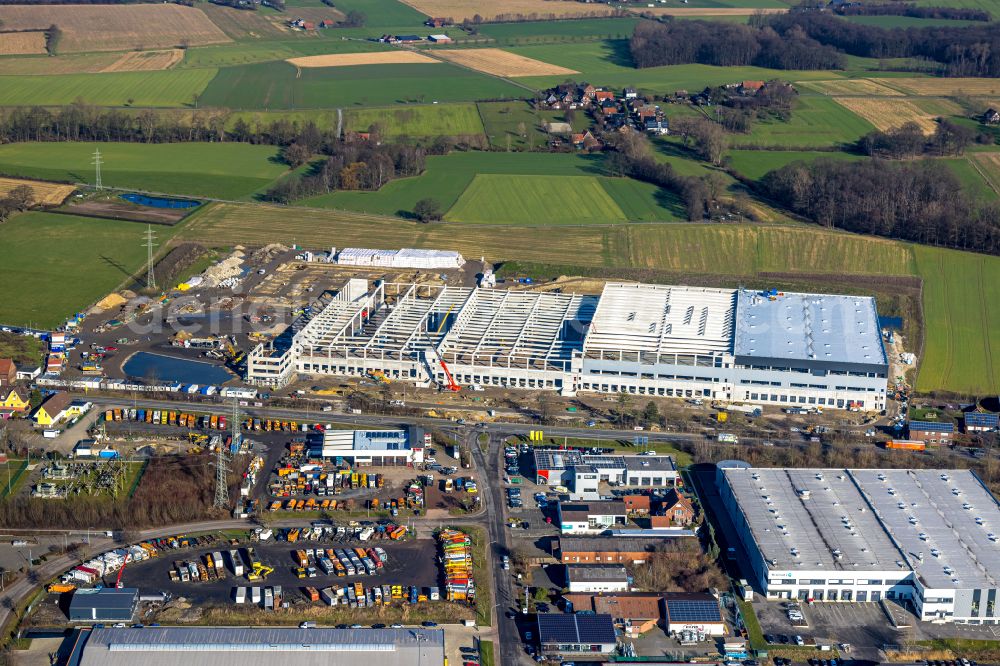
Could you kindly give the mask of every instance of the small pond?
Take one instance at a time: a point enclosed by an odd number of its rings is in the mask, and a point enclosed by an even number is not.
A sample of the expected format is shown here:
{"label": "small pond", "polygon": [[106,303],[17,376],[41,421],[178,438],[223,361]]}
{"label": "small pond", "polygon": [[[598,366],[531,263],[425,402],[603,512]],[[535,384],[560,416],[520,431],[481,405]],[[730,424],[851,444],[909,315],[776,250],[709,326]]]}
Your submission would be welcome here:
{"label": "small pond", "polygon": [[193,208],[200,205],[200,202],[191,200],[154,197],[143,195],[135,193],[120,194],[120,198],[135,204],[155,208],[161,208],[182,209]]}
{"label": "small pond", "polygon": [[179,358],[147,352],[138,352],[128,359],[123,366],[124,373],[132,378],[162,381],[173,381],[188,384],[211,385],[219,385],[234,378],[233,374],[223,368],[208,362]]}

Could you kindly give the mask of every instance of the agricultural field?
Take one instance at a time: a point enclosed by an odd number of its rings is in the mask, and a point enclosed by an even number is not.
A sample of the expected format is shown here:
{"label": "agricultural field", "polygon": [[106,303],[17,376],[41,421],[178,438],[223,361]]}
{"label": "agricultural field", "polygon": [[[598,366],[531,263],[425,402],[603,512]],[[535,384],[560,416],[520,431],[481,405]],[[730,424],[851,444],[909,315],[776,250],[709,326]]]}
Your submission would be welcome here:
{"label": "agricultural field", "polygon": [[504,0],[501,4],[490,0],[407,0],[406,4],[422,14],[434,17],[448,17],[458,22],[480,15],[486,22],[502,14],[522,14],[529,18],[533,15],[541,19],[552,17],[563,18],[572,18],[593,17],[611,14],[613,10],[609,7],[597,5],[587,6],[570,2],[551,2],[547,0]]}
{"label": "agricultural field", "polygon": [[316,68],[370,65],[403,64],[416,64],[435,63],[439,61],[424,54],[413,51],[392,50],[362,53],[346,53],[305,56],[288,59],[289,63],[298,68]]}
{"label": "agricultural field", "polygon": [[46,37],[43,31],[26,31],[24,32],[0,32],[0,56],[21,55],[37,55],[46,53]]}
{"label": "agricultural field", "polygon": [[579,74],[576,70],[536,60],[495,48],[439,50],[434,52],[436,56],[465,67],[496,76],[507,77],[552,76]]}
{"label": "agricultural field", "polygon": [[447,221],[470,223],[534,225],[575,224],[607,224],[626,221],[626,215],[594,176],[557,176],[480,174],[475,176],[472,182],[445,217]]}
{"label": "agricultural field", "polygon": [[969,155],[968,159],[972,161],[986,180],[993,191],[1000,192],[1000,153],[992,152],[982,152]]}
{"label": "agricultural field", "polygon": [[34,203],[49,206],[53,206],[61,204],[76,188],[70,185],[22,179],[0,177],[0,198],[4,197],[15,188],[26,185],[32,189],[34,196]]}
{"label": "agricultural field", "polygon": [[285,60],[308,55],[327,55],[337,53],[354,53],[381,52],[392,50],[391,46],[373,41],[317,39],[292,39],[284,37],[286,41],[244,42],[234,45],[209,46],[192,49],[188,49],[184,61],[178,66],[187,68],[226,67]]}
{"label": "agricultural field", "polygon": [[218,106],[241,110],[264,109],[302,109],[359,106],[379,106],[417,102],[460,102],[480,99],[519,98],[529,95],[527,90],[506,82],[445,63],[359,66],[310,68],[299,70],[283,61],[222,69],[208,86],[199,102],[203,106]]}
{"label": "agricultural field", "polygon": [[[889,130],[910,122],[916,123],[926,135],[933,133],[937,125],[935,119],[942,115],[941,110],[929,100],[913,100],[893,98],[833,97],[834,101],[869,122],[880,130]],[[936,100],[940,106],[944,106],[944,100]]]}
{"label": "agricultural field", "polygon": [[47,56],[21,57],[0,58],[0,76],[7,75],[20,75],[24,76],[90,73],[98,73],[119,60],[120,54],[108,52],[99,53],[62,55],[53,57]]}
{"label": "agricultural field", "polygon": [[796,100],[790,121],[786,122],[776,120],[756,121],[749,135],[733,135],[729,141],[735,148],[744,145],[762,145],[801,148],[844,145],[856,142],[860,137],[874,129],[874,125],[831,98],[803,95]]}
{"label": "agricultural field", "polygon": [[141,50],[174,47],[181,45],[195,46],[228,42],[230,38],[221,30],[199,9],[172,4],[120,5],[48,5],[0,6],[0,18],[5,30],[46,30],[52,25],[58,25],[62,34],[57,46],[58,53],[102,51]]}
{"label": "agricultural field", "polygon": [[599,177],[598,179],[603,187],[623,212],[626,219],[632,222],[676,222],[686,220],[686,209],[677,195],[652,184],[628,178],[608,177]]}
{"label": "agricultural field", "polygon": [[840,79],[803,82],[799,85],[827,95],[842,96],[906,96],[903,92],[889,86],[887,81],[864,78],[857,79]]}
{"label": "agricultural field", "polygon": [[639,20],[635,18],[598,18],[589,19],[490,24],[479,26],[480,34],[495,39],[498,43],[507,44],[553,41],[571,41],[582,38],[609,38],[628,39]]}
{"label": "agricultural field", "polygon": [[92,162],[94,150],[100,148],[103,162],[102,177],[105,186],[175,194],[233,199],[247,197],[285,173],[287,168],[274,159],[278,152],[275,147],[233,143],[183,143],[161,144],[60,142],[7,144],[0,146],[0,172],[8,175],[55,181],[92,183],[94,176]]}
{"label": "agricultural field", "polygon": [[[339,10],[346,14],[352,11],[360,11],[367,16],[366,27],[378,29],[403,26],[422,26],[427,17],[419,11],[397,0],[338,0],[336,3]],[[446,16],[449,14],[434,14],[434,16]]]}
{"label": "agricultural field", "polygon": [[961,157],[940,159],[940,162],[947,166],[958,179],[966,193],[973,197],[982,201],[995,201],[998,196],[995,186],[987,175],[988,171],[982,167],[983,162],[977,161],[973,163],[973,154]]}
{"label": "agricultural field", "polygon": [[[63,321],[65,317],[95,302],[127,280],[142,266],[146,256],[146,250],[141,245],[146,225],[51,213],[31,212],[15,216],[0,228],[0,284],[22,287],[8,290],[0,301],[0,321],[9,324],[51,327]],[[165,228],[158,231],[159,243],[164,243],[175,233],[175,229]]]}
{"label": "agricultural field", "polygon": [[923,300],[925,315],[925,350],[916,384],[918,390],[927,391],[943,388],[960,393],[995,393],[1000,385],[1000,336],[996,335],[1000,321],[1000,258],[925,247],[916,245],[913,249],[921,276],[924,280]]}
{"label": "agricultural field", "polygon": [[99,71],[102,73],[133,71],[153,71],[169,69],[181,61],[185,55],[185,51],[181,49],[170,49],[166,50],[129,52],[122,55],[116,60]]}
{"label": "agricultural field", "polygon": [[901,78],[893,79],[892,85],[912,94],[922,96],[965,97],[978,97],[987,98],[994,104],[1000,104],[1000,79],[994,78]]}
{"label": "agricultural field", "polygon": [[37,75],[25,76],[0,76],[0,88],[3,92],[3,104],[11,106],[50,106],[67,105],[79,100],[96,105],[152,107],[177,107],[190,105],[214,78],[217,73],[214,69],[172,70],[149,72],[119,72],[96,75],[84,74]]}
{"label": "agricultural field", "polygon": [[367,131],[373,123],[381,126],[383,135],[391,137],[405,136],[422,138],[446,135],[452,136],[463,135],[482,135],[484,131],[482,122],[474,104],[441,104],[437,105],[414,105],[399,107],[348,109],[344,114],[344,127],[346,131]]}
{"label": "agricultural field", "polygon": [[277,15],[270,15],[263,11],[247,11],[208,3],[204,3],[202,7],[204,12],[215,26],[221,29],[229,39],[241,42],[256,40],[272,40],[293,37],[292,31],[281,24],[281,17]]}
{"label": "agricultural field", "polygon": [[728,155],[732,169],[744,177],[754,180],[758,180],[771,171],[798,161],[812,161],[818,159],[859,160],[866,159],[863,156],[841,152],[825,151],[780,151],[730,150]]}

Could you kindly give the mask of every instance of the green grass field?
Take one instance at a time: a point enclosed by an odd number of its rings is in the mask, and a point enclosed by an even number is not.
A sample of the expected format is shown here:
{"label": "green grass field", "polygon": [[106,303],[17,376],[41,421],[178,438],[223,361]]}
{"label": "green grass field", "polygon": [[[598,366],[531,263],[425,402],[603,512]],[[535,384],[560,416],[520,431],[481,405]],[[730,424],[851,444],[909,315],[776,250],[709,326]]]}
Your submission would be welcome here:
{"label": "green grass field", "polygon": [[998,198],[998,194],[980,172],[973,165],[969,157],[961,157],[941,160],[956,176],[968,194],[982,201],[994,201]]}
{"label": "green grass field", "polygon": [[[48,213],[31,212],[16,216],[0,228],[0,283],[9,286],[0,302],[0,323],[52,327],[64,320],[68,316],[97,301],[126,280],[143,265],[147,254],[141,243],[146,226],[139,224]],[[158,229],[158,242],[162,245],[176,232],[177,227]]]}
{"label": "green grass field", "polygon": [[473,223],[539,225],[605,223],[622,222],[626,220],[626,215],[595,177],[570,177],[560,176],[479,174],[475,178],[444,218],[449,221]]}
{"label": "green grass field", "polygon": [[925,313],[925,350],[916,387],[923,391],[945,388],[958,392],[981,393],[996,392],[1000,384],[1000,337],[996,333],[1000,324],[1000,258],[917,246],[914,250],[920,274],[924,281],[923,301]]}
{"label": "green grass field", "polygon": [[286,62],[272,62],[222,69],[207,87],[200,101],[201,106],[217,106],[235,109],[307,109],[358,106],[381,106],[412,102],[459,102],[483,99],[520,98],[528,96],[529,92],[508,82],[445,63],[376,65],[316,68],[303,68],[297,78],[296,68]]}
{"label": "green grass field", "polygon": [[200,94],[216,75],[216,69],[199,69],[195,70],[169,70],[149,72],[128,72],[97,74],[72,74],[45,76],[0,76],[0,93],[3,105],[16,106],[46,105],[51,106],[70,104],[80,99],[91,104],[106,106],[120,106],[124,105],[156,107],[175,107],[192,105],[196,95]]}
{"label": "green grass field", "polygon": [[476,174],[547,175],[580,176],[602,174],[601,158],[570,154],[466,152],[428,158],[425,172],[419,176],[394,180],[376,192],[358,192],[340,191],[301,201],[300,205],[342,209],[351,211],[384,215],[408,214],[419,199],[430,197],[436,199],[445,211],[452,207],[469,185]]}
{"label": "green grass field", "polygon": [[229,44],[194,48],[188,50],[178,68],[213,68],[228,67],[286,59],[300,56],[330,53],[347,53],[380,51],[389,50],[391,46],[372,41],[328,39],[313,40],[277,41]]}
{"label": "green grass field", "polygon": [[754,122],[750,134],[731,135],[730,143],[736,147],[743,145],[785,146],[792,148],[820,146],[836,146],[856,142],[861,136],[876,128],[829,97],[804,95],[796,100],[790,121],[785,122],[774,120]]}
{"label": "green grass field", "polygon": [[727,153],[730,160],[731,167],[742,176],[755,180],[762,178],[766,173],[797,161],[812,161],[816,159],[825,158],[844,160],[862,160],[863,156],[841,152],[825,151],[782,151],[760,150],[732,150]]}
{"label": "green grass field", "polygon": [[483,25],[480,29],[481,35],[495,39],[502,45],[529,44],[542,41],[570,41],[581,38],[607,38],[628,39],[639,19],[635,18],[596,18],[587,19],[488,24]]}
{"label": "green grass field", "polygon": [[61,142],[57,143],[25,143],[0,145],[0,174],[47,180],[89,183],[94,182],[93,154],[96,148],[101,150],[103,164],[102,179],[105,186],[230,199],[247,197],[284,173],[288,168],[275,160],[278,153],[275,147],[233,143],[186,143],[158,144]]}
{"label": "green grass field", "polygon": [[[488,139],[494,149],[507,150],[508,144],[512,150],[539,149],[544,148],[550,138],[543,127],[543,123],[555,121],[563,122],[565,118],[560,112],[544,111],[537,111],[527,101],[512,101],[508,102],[480,102],[477,106]],[[582,119],[578,125],[589,121]]]}
{"label": "green grass field", "polygon": [[475,104],[439,104],[437,105],[414,105],[403,107],[348,109],[344,114],[345,131],[367,131],[374,122],[382,126],[383,135],[391,137],[407,136],[422,138],[446,135],[450,136],[465,135],[483,135],[484,128]]}
{"label": "green grass field", "polygon": [[642,222],[681,221],[686,219],[686,210],[677,195],[652,184],[628,178],[601,177],[599,179],[604,188],[621,209],[627,220]]}
{"label": "green grass field", "polygon": [[367,18],[365,26],[369,28],[380,28],[406,26],[416,27],[421,26],[427,17],[414,9],[396,0],[337,0],[336,5],[338,10],[346,14],[351,11],[359,11],[365,14]]}

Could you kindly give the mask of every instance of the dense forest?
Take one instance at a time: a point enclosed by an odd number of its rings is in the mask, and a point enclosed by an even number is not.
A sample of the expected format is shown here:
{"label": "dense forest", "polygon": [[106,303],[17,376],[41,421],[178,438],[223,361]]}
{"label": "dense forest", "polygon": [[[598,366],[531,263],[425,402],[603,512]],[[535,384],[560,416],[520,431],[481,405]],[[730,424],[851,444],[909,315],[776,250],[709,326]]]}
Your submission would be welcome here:
{"label": "dense forest", "polygon": [[636,66],[641,68],[666,65],[697,63],[720,66],[747,66],[752,65],[776,69],[843,69],[846,65],[846,57],[834,48],[823,45],[799,31],[788,31],[786,35],[769,27],[759,27],[743,24],[684,19],[686,20],[644,21],[636,25],[630,44],[631,53]]}
{"label": "dense forest", "polygon": [[992,18],[989,13],[983,10],[964,7],[950,7],[918,6],[912,3],[894,2],[875,4],[846,4],[835,7],[834,11],[839,15],[886,16],[888,15],[927,19],[988,21]]}
{"label": "dense forest", "polygon": [[934,245],[996,254],[1000,254],[1000,206],[978,206],[964,191],[956,176],[944,165],[937,162],[894,163],[876,159],[857,162],[827,159],[820,159],[810,163],[796,162],[766,174],[761,183],[762,193],[786,208],[823,226]]}
{"label": "dense forest", "polygon": [[846,65],[845,54],[874,58],[919,57],[940,63],[942,74],[950,76],[1000,77],[1000,23],[986,23],[980,26],[910,28],[882,28],[851,23],[830,14],[811,11],[800,11],[757,20],[751,25],[734,24],[697,20],[676,20],[644,21],[636,26],[630,43],[631,53],[637,67],[697,63],[721,66],[744,66],[753,65],[777,69],[843,69]]}

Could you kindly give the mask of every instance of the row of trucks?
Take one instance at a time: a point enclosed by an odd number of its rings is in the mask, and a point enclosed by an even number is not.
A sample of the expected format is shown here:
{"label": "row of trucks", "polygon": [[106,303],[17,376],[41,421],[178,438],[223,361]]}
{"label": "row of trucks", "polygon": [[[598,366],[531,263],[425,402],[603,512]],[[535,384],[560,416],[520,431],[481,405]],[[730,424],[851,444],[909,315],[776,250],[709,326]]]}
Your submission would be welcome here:
{"label": "row of trucks", "polygon": [[367,548],[354,548],[302,549],[295,551],[293,560],[297,566],[296,571],[297,578],[316,577],[318,568],[327,576],[339,576],[374,575],[383,569],[388,558],[385,550],[379,547]]}
{"label": "row of trucks", "polygon": [[363,542],[373,538],[398,540],[406,535],[406,527],[391,524],[365,525],[352,521],[347,526],[317,525],[305,528],[289,528],[279,533],[279,539],[292,543],[299,541],[317,541],[322,539],[347,538],[356,537]]}
{"label": "row of trucks", "polygon": [[236,604],[245,604],[248,602],[254,605],[260,606],[267,610],[274,610],[282,607],[283,601],[283,594],[281,586],[276,585],[274,586],[240,586],[233,588],[233,598]]}
{"label": "row of trucks", "polygon": [[248,547],[242,553],[237,549],[207,553],[197,560],[182,560],[174,561],[174,567],[170,572],[170,579],[175,582],[206,582],[225,579],[227,567],[236,577],[246,576],[249,581],[262,580],[274,571],[272,567],[263,564],[252,547]]}
{"label": "row of trucks", "polygon": [[445,582],[445,593],[447,601],[473,601],[475,596],[475,589],[473,575],[472,545],[470,537],[466,534],[457,530],[445,529],[438,532],[438,538],[442,551],[441,559],[443,566]]}
{"label": "row of trucks", "polygon": [[132,421],[153,424],[175,426],[187,428],[197,428],[205,430],[226,430],[228,426],[226,416],[214,415],[199,415],[176,411],[144,409],[107,409],[104,416],[106,422]]}
{"label": "row of trucks", "polygon": [[252,418],[245,419],[243,426],[246,431],[283,432],[308,432],[312,430],[317,429],[319,424],[312,424],[301,423],[294,421],[283,421],[279,420]]}
{"label": "row of trucks", "polygon": [[319,461],[311,461],[294,466],[290,463],[284,463],[276,469],[277,479],[271,483],[269,490],[272,497],[289,497],[293,495],[302,495],[315,494],[321,497],[339,494],[341,490],[368,488],[372,489],[383,488],[385,481],[384,475],[373,473],[362,473],[339,469],[329,470]]}
{"label": "row of trucks", "polygon": [[117,549],[100,554],[84,562],[65,573],[60,579],[63,586],[94,585],[105,577],[119,572],[127,563],[145,560],[157,555],[156,547],[147,542],[141,544]]}
{"label": "row of trucks", "polygon": [[304,587],[304,593],[307,599],[312,602],[322,601],[330,606],[344,605],[353,608],[360,608],[387,605],[397,601],[414,604],[422,602],[440,600],[440,593],[438,587],[423,588],[415,586],[389,585],[366,587],[359,582],[342,586],[332,586],[317,590],[313,587]]}

